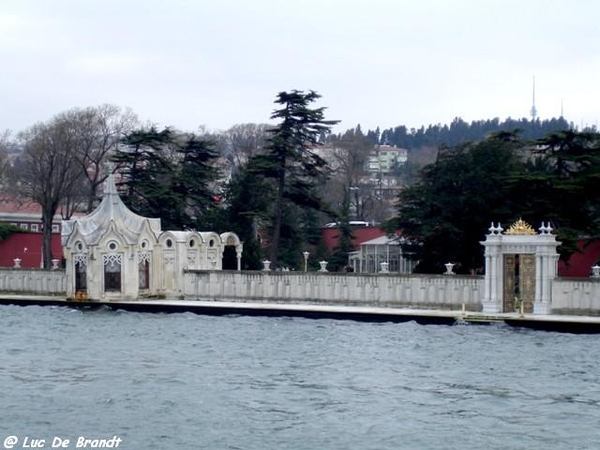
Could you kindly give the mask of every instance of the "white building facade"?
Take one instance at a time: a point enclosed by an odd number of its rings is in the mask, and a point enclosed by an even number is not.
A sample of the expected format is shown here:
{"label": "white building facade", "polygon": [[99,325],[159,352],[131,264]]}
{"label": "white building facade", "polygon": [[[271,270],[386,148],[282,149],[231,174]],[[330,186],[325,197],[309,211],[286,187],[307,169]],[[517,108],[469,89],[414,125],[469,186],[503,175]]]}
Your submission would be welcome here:
{"label": "white building facade", "polygon": [[161,231],[160,219],[145,218],[134,213],[126,207],[118,195],[112,175],[107,178],[103,199],[98,208],[88,215],[77,219],[63,221],[62,232],[62,244],[65,261],[67,298],[106,300],[132,300],[151,297],[174,297],[180,295],[183,289],[183,272],[189,269],[223,270],[223,254],[227,246],[234,247],[237,261],[237,270],[240,270],[243,246],[235,232],[221,235],[213,232],[179,231]]}

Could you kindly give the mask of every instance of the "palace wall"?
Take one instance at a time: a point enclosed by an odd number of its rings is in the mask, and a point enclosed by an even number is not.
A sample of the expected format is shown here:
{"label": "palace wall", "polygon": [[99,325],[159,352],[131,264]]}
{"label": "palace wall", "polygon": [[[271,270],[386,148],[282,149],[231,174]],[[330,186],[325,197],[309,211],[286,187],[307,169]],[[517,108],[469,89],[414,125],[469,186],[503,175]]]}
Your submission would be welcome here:
{"label": "palace wall", "polygon": [[558,278],[553,281],[552,288],[552,313],[557,314],[589,315],[596,316],[600,315],[600,279],[592,279],[584,280],[580,279]]}
{"label": "palace wall", "polygon": [[5,293],[31,294],[42,295],[53,295],[66,297],[66,280],[65,271],[60,269],[56,270],[28,269],[16,269],[2,268],[0,271],[0,292]]}
{"label": "palace wall", "polygon": [[195,271],[185,271],[183,297],[187,300],[205,300],[295,303],[321,303],[332,305],[390,306],[435,309],[461,309],[463,302],[470,311],[480,311],[484,278],[468,276],[373,274],[355,274],[307,272],[277,272],[271,271],[249,272],[237,272]]}
{"label": "palace wall", "polygon": [[[352,274],[310,272],[222,271],[189,270],[184,272],[184,288],[180,298],[190,300],[327,304],[331,305],[399,307],[461,310],[463,302],[469,311],[481,311],[484,292],[484,278],[479,276],[439,275]],[[600,281],[593,279],[583,280],[579,279],[557,278],[552,281],[552,293],[551,310],[552,314],[600,315]],[[66,296],[66,278],[64,270],[20,269],[0,268],[0,294]]]}

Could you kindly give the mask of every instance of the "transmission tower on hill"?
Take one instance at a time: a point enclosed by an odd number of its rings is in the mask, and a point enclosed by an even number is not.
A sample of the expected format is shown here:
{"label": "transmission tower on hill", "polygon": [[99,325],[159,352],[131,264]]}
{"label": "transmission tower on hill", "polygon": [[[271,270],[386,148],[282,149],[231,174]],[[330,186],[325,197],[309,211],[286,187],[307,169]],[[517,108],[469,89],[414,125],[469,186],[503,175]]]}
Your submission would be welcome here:
{"label": "transmission tower on hill", "polygon": [[532,121],[535,121],[537,117],[537,110],[535,104],[535,76],[533,76],[533,93],[532,106],[530,112],[532,119]]}

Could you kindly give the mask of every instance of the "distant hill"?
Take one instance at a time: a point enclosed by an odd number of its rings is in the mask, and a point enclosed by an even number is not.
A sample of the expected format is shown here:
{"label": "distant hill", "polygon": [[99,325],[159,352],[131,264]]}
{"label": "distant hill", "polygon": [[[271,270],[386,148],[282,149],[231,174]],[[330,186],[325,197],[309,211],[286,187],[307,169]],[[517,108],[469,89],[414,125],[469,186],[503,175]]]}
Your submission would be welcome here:
{"label": "distant hill", "polygon": [[561,117],[547,120],[529,120],[525,118],[517,120],[509,118],[503,121],[497,119],[473,121],[469,123],[459,118],[454,119],[449,125],[429,125],[426,129],[424,125],[420,129],[409,128],[402,125],[381,131],[377,128],[376,130],[370,130],[365,134],[374,144],[389,145],[410,149],[417,149],[425,147],[455,146],[466,141],[480,141],[492,133],[500,131],[506,131],[521,130],[521,137],[525,139],[539,139],[553,132],[574,128],[573,124]]}

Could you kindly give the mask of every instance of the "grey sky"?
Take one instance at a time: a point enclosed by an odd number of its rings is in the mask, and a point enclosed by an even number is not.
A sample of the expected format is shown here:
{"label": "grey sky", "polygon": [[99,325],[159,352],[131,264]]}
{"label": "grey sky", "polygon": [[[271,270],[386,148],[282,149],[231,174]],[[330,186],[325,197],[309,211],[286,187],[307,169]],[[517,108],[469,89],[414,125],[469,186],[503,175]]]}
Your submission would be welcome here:
{"label": "grey sky", "polygon": [[289,89],[314,90],[323,96],[319,105],[328,107],[326,118],[342,120],[338,132],[361,124],[364,129],[449,123],[455,116],[468,120],[529,116],[532,100],[532,77],[536,76],[536,106],[541,119],[560,116],[562,101],[566,118],[578,125],[597,125],[600,117],[600,51],[600,2],[592,0],[419,0],[205,0],[0,0],[0,57],[2,73],[0,88],[0,130],[9,129],[17,132],[68,109],[109,103],[133,109],[142,120],[193,132],[200,124],[212,129],[225,129],[237,123],[269,122],[276,93]]}

